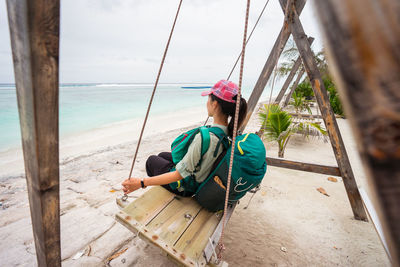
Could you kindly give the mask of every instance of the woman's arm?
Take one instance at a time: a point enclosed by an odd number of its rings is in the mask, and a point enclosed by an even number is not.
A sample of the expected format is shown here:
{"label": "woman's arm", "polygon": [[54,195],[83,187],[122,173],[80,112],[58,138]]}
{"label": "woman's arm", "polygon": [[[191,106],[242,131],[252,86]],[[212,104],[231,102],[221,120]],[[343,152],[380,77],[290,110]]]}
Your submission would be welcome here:
{"label": "woman's arm", "polygon": [[[143,178],[144,186],[162,185],[171,183],[182,179],[183,178],[178,171],[173,171],[156,176],[145,178]],[[129,193],[141,188],[141,178],[135,178],[131,177],[133,178],[127,179],[122,183],[124,193],[128,194]]]}

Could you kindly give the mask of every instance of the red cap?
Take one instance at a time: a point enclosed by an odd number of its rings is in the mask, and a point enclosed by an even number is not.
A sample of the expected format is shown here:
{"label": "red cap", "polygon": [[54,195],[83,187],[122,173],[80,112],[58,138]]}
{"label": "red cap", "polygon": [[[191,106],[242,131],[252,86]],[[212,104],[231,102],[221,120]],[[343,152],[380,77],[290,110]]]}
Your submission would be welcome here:
{"label": "red cap", "polygon": [[230,81],[225,80],[221,80],[215,84],[211,89],[210,91],[205,91],[200,94],[204,96],[212,94],[221,99],[228,102],[234,103],[233,97],[237,95],[238,91],[238,86],[234,83]]}

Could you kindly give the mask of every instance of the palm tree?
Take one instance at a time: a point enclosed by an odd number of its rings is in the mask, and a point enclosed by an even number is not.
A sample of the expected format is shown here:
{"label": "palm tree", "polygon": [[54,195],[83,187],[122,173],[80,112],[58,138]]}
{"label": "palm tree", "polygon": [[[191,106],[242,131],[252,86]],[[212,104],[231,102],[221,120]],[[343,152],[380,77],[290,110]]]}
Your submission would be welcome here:
{"label": "palm tree", "polygon": [[[287,75],[292,69],[294,65],[296,60],[300,55],[297,47],[293,39],[291,37],[287,43],[282,53],[284,61],[279,64],[277,68],[277,78],[279,79]],[[322,77],[329,75],[328,69],[328,65],[325,56],[324,47],[321,51],[316,53],[313,51],[315,61],[319,70],[320,70]],[[302,67],[300,67],[297,73],[301,71]],[[308,77],[304,78],[308,80]]]}
{"label": "palm tree", "polygon": [[305,110],[308,111],[309,114],[313,114],[312,113],[309,102],[301,93],[295,92],[292,95],[292,99],[290,103],[289,101],[289,105],[293,106],[295,108],[296,114],[298,114]]}
{"label": "palm tree", "polygon": [[294,121],[288,112],[284,111],[277,104],[273,104],[269,106],[265,104],[259,113],[259,117],[262,123],[264,132],[263,133],[263,137],[270,141],[276,141],[278,144],[278,157],[283,158],[285,149],[289,141],[291,136],[296,133],[302,134],[305,137],[309,137],[310,135],[323,136],[325,141],[326,139],[327,131],[318,124],[310,122],[304,122]]}

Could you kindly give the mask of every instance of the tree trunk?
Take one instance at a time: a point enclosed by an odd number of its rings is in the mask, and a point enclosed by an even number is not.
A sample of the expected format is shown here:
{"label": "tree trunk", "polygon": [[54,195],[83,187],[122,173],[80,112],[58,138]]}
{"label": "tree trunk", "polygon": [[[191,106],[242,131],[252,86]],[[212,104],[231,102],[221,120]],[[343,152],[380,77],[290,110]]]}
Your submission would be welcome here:
{"label": "tree trunk", "polygon": [[281,148],[279,145],[278,157],[280,158],[284,158],[284,148]]}

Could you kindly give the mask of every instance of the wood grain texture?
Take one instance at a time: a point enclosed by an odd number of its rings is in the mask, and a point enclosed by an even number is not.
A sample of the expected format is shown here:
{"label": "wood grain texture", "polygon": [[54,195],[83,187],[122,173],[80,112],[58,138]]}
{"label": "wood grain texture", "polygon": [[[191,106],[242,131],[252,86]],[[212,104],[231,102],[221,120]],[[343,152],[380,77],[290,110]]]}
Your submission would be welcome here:
{"label": "wood grain texture", "polygon": [[150,189],[137,199],[131,203],[122,210],[126,213],[136,221],[144,225],[146,225],[164,209],[170,202],[174,200],[175,196],[174,194],[165,189],[160,186],[155,186]]}
{"label": "wood grain texture", "polygon": [[[205,248],[210,237],[215,236],[215,230],[220,223],[221,217],[205,210],[192,198],[188,198],[178,197],[172,193],[157,185],[146,192],[139,198],[135,200],[122,210],[116,214],[116,220],[133,232],[138,233],[140,237],[152,244],[157,246],[171,259],[179,264],[187,266],[204,266],[208,263],[202,253]],[[219,240],[220,232],[214,237]]]}
{"label": "wood grain texture", "polygon": [[162,239],[158,237],[158,235],[149,229],[144,225],[140,223],[135,220],[128,214],[123,210],[116,213],[116,220],[119,222],[132,232],[137,233],[140,238],[146,241],[150,244],[154,245],[160,248],[162,253],[167,256],[179,265],[188,266],[197,266],[197,262],[176,249],[174,248],[172,244],[166,242]]}
{"label": "wood grain texture", "polygon": [[[222,227],[224,222],[221,217],[221,219],[218,224],[214,231],[214,232],[210,238],[212,243],[208,242],[204,250],[204,254],[207,261],[208,263],[213,255],[213,253],[214,249],[218,244],[220,240],[222,232]],[[226,211],[226,216],[225,227],[233,213],[237,203],[236,203],[231,206],[228,206],[227,213]]]}
{"label": "wood grain texture", "polygon": [[314,2],[323,32],[328,53],[328,59],[332,66],[331,70],[338,85],[338,91],[344,106],[344,110],[350,121],[361,158],[371,185],[375,189],[372,198],[383,226],[385,237],[388,243],[394,266],[399,266],[400,260],[400,135],[400,2],[393,0],[382,1],[364,0],[352,0],[344,1],[327,0]]}
{"label": "wood grain texture", "polygon": [[152,220],[147,226],[147,228],[154,232],[158,236],[166,242],[170,244],[174,245],[187,228],[193,221],[195,219],[201,208],[192,198],[181,198],[179,199],[175,199]]}
{"label": "wood grain texture", "polygon": [[290,169],[303,171],[323,174],[337,176],[341,176],[341,174],[339,168],[335,166],[330,166],[310,163],[293,161],[279,158],[267,157],[266,159],[268,166],[281,167]]}
{"label": "wood grain texture", "polygon": [[208,211],[204,209],[202,209],[195,219],[175,245],[177,249],[182,251],[191,258],[198,259],[198,261],[203,261],[203,252],[208,242],[208,238],[212,235],[218,224],[222,216],[218,216],[214,213]]}
{"label": "wood grain texture", "polygon": [[[300,55],[296,60],[290,72],[277,97],[274,102],[275,104],[279,104],[283,98],[284,94],[285,96],[286,91],[289,86],[302,63]],[[314,39],[313,37],[309,37],[308,40],[311,46],[312,42],[313,44]]]}
{"label": "wood grain texture", "polygon": [[[265,64],[250,96],[247,105],[248,106],[247,115],[242,125],[240,130],[243,131],[256,107],[260,97],[270,77],[285,46],[290,35],[290,31],[286,23],[282,28],[272,49]],[[296,10],[300,15],[305,5],[306,0],[297,0],[296,3]]]}
{"label": "wood grain texture", "polygon": [[58,135],[59,59],[59,38],[60,2],[43,0],[29,1],[23,1],[7,0],[7,7],[14,67],[23,150],[26,176],[36,253],[39,266],[61,266],[60,237],[59,198],[59,139]]}
{"label": "wood grain texture", "polygon": [[[367,221],[367,215],[364,209],[361,197],[354,176],[343,141],[337,124],[336,119],[330,104],[326,89],[322,80],[320,72],[315,61],[314,55],[308,42],[303,28],[294,6],[292,6],[291,9],[290,19],[287,21],[297,47],[302,58],[303,64],[309,78],[318,104],[320,108],[335,156],[339,168],[341,173],[347,194],[355,219]],[[281,7],[284,12],[286,5],[286,0],[280,0]]]}

